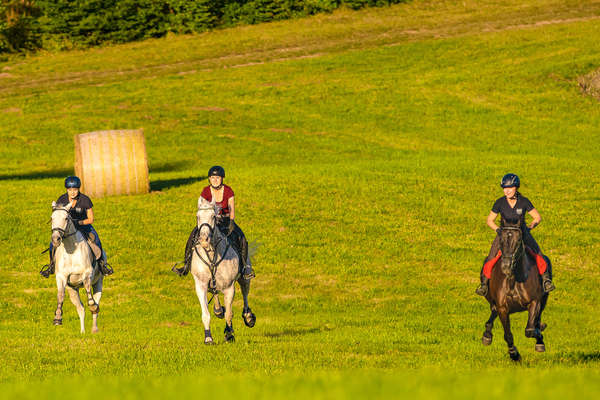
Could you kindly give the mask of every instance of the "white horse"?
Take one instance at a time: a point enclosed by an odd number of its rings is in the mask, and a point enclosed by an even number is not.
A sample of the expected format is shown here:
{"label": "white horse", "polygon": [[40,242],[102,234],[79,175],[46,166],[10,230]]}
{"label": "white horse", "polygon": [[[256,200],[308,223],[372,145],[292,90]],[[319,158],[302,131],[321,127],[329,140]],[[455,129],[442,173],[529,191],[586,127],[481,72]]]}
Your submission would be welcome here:
{"label": "white horse", "polygon": [[[215,315],[220,318],[225,317],[226,325],[224,333],[226,342],[233,342],[234,338],[232,325],[233,311],[232,307],[235,293],[235,285],[236,279],[242,290],[244,305],[242,316],[245,324],[250,327],[254,326],[256,318],[248,305],[248,296],[250,288],[250,281],[242,278],[240,272],[238,254],[216,225],[216,217],[219,211],[219,206],[200,198],[198,202],[197,225],[199,232],[199,243],[194,246],[191,264],[191,272],[194,278],[196,292],[200,302],[202,311],[202,319],[205,331],[205,344],[213,344],[210,328],[210,315],[207,296],[208,291],[214,294],[215,302]],[[217,291],[224,294],[224,312],[219,304]],[[250,262],[249,256],[247,262]]]}
{"label": "white horse", "polygon": [[79,289],[84,286],[87,296],[88,306],[93,316],[92,333],[98,332],[97,321],[100,299],[102,295],[103,275],[98,266],[93,252],[83,234],[75,228],[73,221],[69,214],[71,203],[64,207],[52,202],[52,243],[55,250],[55,272],[58,291],[57,298],[57,307],[54,320],[54,325],[62,325],[62,309],[66,288],[69,294],[71,302],[75,305],[80,321],[80,329],[81,333],[85,332],[84,322],[85,310],[79,295]]}

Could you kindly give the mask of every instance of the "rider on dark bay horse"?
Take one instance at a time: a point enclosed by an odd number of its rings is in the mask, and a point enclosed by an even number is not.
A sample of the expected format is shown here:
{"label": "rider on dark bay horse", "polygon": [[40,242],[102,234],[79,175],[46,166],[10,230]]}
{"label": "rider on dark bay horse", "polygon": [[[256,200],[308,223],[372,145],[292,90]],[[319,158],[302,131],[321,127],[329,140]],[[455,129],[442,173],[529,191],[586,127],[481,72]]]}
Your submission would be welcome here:
{"label": "rider on dark bay horse", "polygon": [[[228,237],[231,244],[236,250],[240,256],[242,267],[242,275],[244,279],[249,280],[256,276],[255,275],[251,265],[247,263],[248,257],[248,242],[242,230],[235,222],[235,202],[234,193],[231,187],[223,183],[225,176],[225,170],[220,166],[213,166],[208,170],[209,185],[204,188],[200,196],[210,202],[214,202],[220,207],[220,211],[217,217],[217,225],[221,232]],[[186,245],[185,254],[185,267],[173,269],[180,275],[185,275],[189,271],[194,244],[196,240],[197,226],[191,233]]]}
{"label": "rider on dark bay horse", "polygon": [[[57,199],[56,204],[59,206],[65,206],[70,203],[72,206],[68,212],[74,224],[76,229],[82,233],[84,237],[91,241],[90,246],[97,258],[98,265],[101,271],[105,275],[109,275],[113,273],[112,268],[106,263],[106,255],[103,251],[99,237],[92,224],[94,221],[93,205],[91,199],[80,191],[81,185],[81,180],[76,176],[70,176],[65,179],[65,187],[67,191]],[[44,266],[40,272],[42,276],[47,278],[54,273],[55,265],[53,244],[51,242],[49,247],[50,263]],[[97,246],[94,250],[94,245]]]}
{"label": "rider on dark bay horse", "polygon": [[[487,218],[487,225],[499,234],[502,228],[495,223],[498,214],[501,214],[501,227],[507,223],[520,223],[524,245],[534,253],[539,273],[542,277],[543,290],[547,293],[555,289],[555,288],[540,249],[537,243],[529,231],[533,229],[541,222],[541,217],[539,213],[528,199],[522,195],[518,190],[520,186],[520,180],[517,175],[508,173],[502,178],[501,185],[505,195],[497,200],[494,204],[490,213]],[[499,235],[497,235],[492,244],[489,254],[485,260],[481,273],[481,285],[476,289],[476,293],[483,296],[487,295],[488,289],[488,283],[491,276],[492,269],[500,256],[500,246]],[[528,213],[533,219],[528,227],[525,222],[525,213]]]}

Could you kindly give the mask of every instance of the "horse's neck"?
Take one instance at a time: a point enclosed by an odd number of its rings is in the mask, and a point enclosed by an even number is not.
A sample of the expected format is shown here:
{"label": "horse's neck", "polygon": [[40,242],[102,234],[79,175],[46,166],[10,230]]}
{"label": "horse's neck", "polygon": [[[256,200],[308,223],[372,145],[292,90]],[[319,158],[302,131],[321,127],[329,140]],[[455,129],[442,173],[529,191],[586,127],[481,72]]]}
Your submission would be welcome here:
{"label": "horse's neck", "polygon": [[64,246],[68,253],[72,253],[80,245],[84,242],[84,238],[82,233],[77,230],[70,219],[67,224],[63,241]]}
{"label": "horse's neck", "polygon": [[214,251],[218,254],[224,257],[224,253],[227,245],[227,240],[225,236],[221,233],[218,227],[215,227],[216,231],[215,232],[217,243],[215,246]]}

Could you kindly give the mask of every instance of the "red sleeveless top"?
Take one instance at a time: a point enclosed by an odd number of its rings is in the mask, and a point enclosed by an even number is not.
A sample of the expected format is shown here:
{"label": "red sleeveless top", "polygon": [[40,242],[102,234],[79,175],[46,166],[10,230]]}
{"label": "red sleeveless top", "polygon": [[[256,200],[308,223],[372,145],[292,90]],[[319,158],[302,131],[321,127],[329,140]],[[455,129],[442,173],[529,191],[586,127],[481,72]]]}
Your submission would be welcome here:
{"label": "red sleeveless top", "polygon": [[[221,207],[220,215],[227,215],[231,212],[228,207],[228,200],[233,197],[234,197],[234,193],[232,189],[228,185],[223,184],[223,198],[221,202],[214,202]],[[203,198],[212,203],[212,197],[211,186],[209,185],[204,188],[201,194]]]}

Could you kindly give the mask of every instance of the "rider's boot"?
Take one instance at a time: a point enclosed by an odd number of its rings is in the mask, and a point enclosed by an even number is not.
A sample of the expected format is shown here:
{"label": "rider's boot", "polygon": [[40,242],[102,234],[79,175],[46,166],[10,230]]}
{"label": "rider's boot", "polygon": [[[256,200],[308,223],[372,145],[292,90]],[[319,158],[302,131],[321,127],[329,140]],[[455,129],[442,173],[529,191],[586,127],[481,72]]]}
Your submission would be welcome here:
{"label": "rider's boot", "polygon": [[552,281],[549,270],[547,271],[542,274],[542,283],[543,289],[545,293],[548,293],[554,290],[555,290],[555,286]]}
{"label": "rider's boot", "polygon": [[242,275],[245,280],[249,280],[255,277],[255,274],[251,265],[248,261],[248,243],[246,239],[242,238],[240,242],[241,253],[242,263],[243,268],[242,271]]}
{"label": "rider's boot", "polygon": [[475,293],[482,296],[486,296],[488,292],[488,287],[489,279],[483,274],[481,274],[481,282],[480,286],[476,289]]}
{"label": "rider's boot", "polygon": [[103,275],[110,275],[114,273],[114,271],[111,266],[107,263],[107,258],[106,254],[102,249],[102,255],[98,260],[97,258],[97,262],[101,271]]}
{"label": "rider's boot", "polygon": [[54,256],[55,250],[53,247],[49,252],[49,256],[50,260],[49,264],[44,265],[40,271],[40,275],[46,278],[50,278],[48,277],[55,272],[55,265]]}
{"label": "rider's boot", "polygon": [[196,226],[191,233],[186,244],[184,259],[184,266],[180,268],[173,267],[172,270],[180,276],[184,276],[188,274],[191,266],[191,261],[193,253],[193,249],[196,238],[197,228]]}

